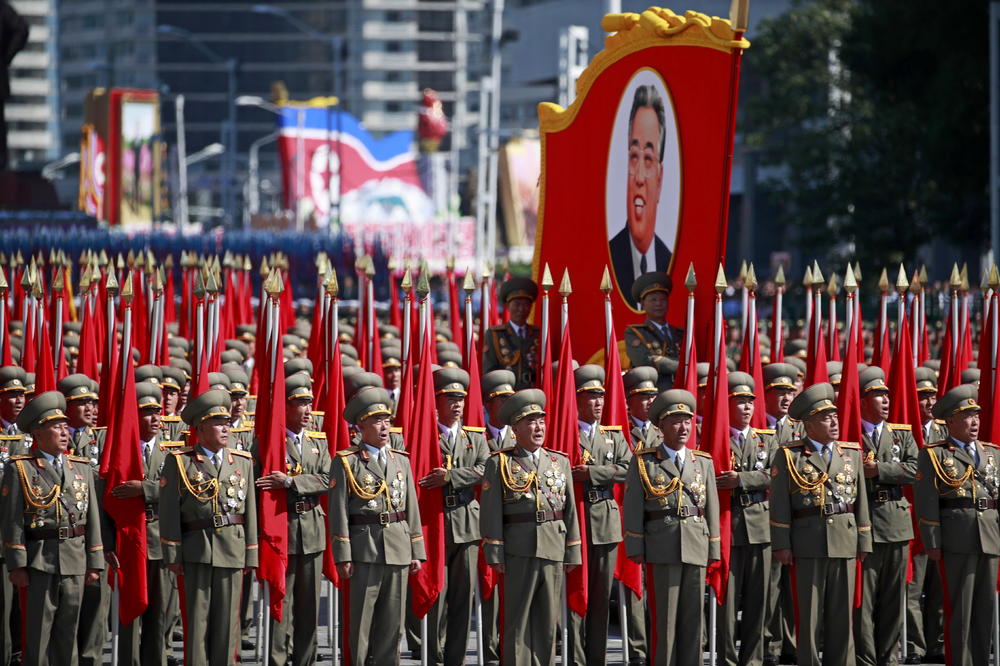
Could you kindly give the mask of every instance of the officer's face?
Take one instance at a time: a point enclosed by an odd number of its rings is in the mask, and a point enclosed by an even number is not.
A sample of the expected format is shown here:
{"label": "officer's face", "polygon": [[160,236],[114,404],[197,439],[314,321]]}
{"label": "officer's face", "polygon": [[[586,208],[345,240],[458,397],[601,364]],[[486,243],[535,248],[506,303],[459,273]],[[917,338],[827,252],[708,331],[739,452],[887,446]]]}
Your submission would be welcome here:
{"label": "officer's face", "polygon": [[248,399],[247,394],[231,394],[231,403],[230,412],[232,421],[234,421],[241,417],[245,412]]}
{"label": "officer's face", "polygon": [[678,450],[686,446],[690,438],[693,425],[693,419],[690,415],[682,414],[674,414],[660,419],[659,427],[663,436],[664,443],[669,449]]}
{"label": "officer's face", "polygon": [[179,392],[175,389],[166,387],[162,387],[163,403],[163,413],[166,414],[171,415],[175,413],[179,399]]}
{"label": "officer's face", "polygon": [[297,398],[286,402],[286,426],[295,433],[307,427],[311,420],[312,399],[307,398]]}
{"label": "officer's face", "polygon": [[654,322],[661,323],[665,320],[668,310],[668,296],[667,292],[657,291],[646,295],[642,300],[642,308],[646,313],[648,318]]}
{"label": "officer's face", "polygon": [[862,418],[870,423],[878,423],[887,419],[889,415],[889,408],[890,400],[888,391],[871,391],[863,396],[861,403]]}
{"label": "officer's face", "polygon": [[765,404],[767,413],[776,418],[780,418],[786,415],[789,407],[796,393],[794,389],[785,387],[774,387],[766,391],[765,396]]}
{"label": "officer's face", "polygon": [[161,409],[156,407],[148,407],[139,410],[139,421],[140,439],[143,441],[149,441],[161,430]]}
{"label": "officer's face", "polygon": [[656,211],[660,197],[663,169],[659,153],[660,140],[662,131],[656,112],[651,107],[642,107],[637,110],[630,127],[627,179],[627,224],[633,241],[641,252],[646,252],[652,243],[656,222]]}
{"label": "officer's face", "polygon": [[962,442],[969,442],[977,440],[980,426],[980,415],[978,410],[966,410],[946,417],[946,424],[948,428],[949,435]]}
{"label": "officer's face", "polygon": [[97,401],[90,399],[82,399],[68,402],[66,412],[70,427],[79,428],[96,425],[97,409]]}
{"label": "officer's face", "polygon": [[25,392],[21,391],[8,391],[0,394],[0,417],[10,423],[14,422],[23,409],[26,403]]}
{"label": "officer's face", "polygon": [[494,397],[487,401],[486,406],[490,422],[495,427],[500,426],[499,413],[500,409],[504,403],[510,396],[510,394],[505,394]]}
{"label": "officer's face", "polygon": [[534,415],[522,419],[512,426],[512,430],[518,444],[524,449],[529,451],[533,451],[542,446],[545,439],[546,424],[544,415]]}
{"label": "officer's face", "polygon": [[197,428],[199,443],[207,449],[213,451],[218,450],[226,446],[228,442],[230,429],[228,419],[224,417],[215,417],[205,420],[200,423]]}
{"label": "officer's face", "polygon": [[380,448],[387,445],[389,442],[391,423],[389,415],[379,414],[368,417],[357,424],[361,439],[365,443],[376,448]]}
{"label": "officer's face", "polygon": [[932,411],[931,411],[937,400],[936,392],[932,391],[923,391],[918,393],[918,400],[921,410],[922,422],[925,423],[933,418]]}
{"label": "officer's face", "polygon": [[400,387],[401,383],[401,376],[402,372],[400,367],[390,367],[383,370],[383,376],[385,384],[385,388],[388,390],[392,390]]}
{"label": "officer's face", "polygon": [[507,308],[510,313],[510,317],[511,321],[519,326],[525,325],[530,314],[532,302],[529,298],[515,298],[507,303]]}
{"label": "officer's face", "polygon": [[605,396],[604,391],[585,391],[577,394],[578,419],[588,423],[595,423],[600,421],[602,416]]}
{"label": "officer's face", "polygon": [[439,421],[444,424],[450,426],[460,421],[463,417],[465,402],[465,396],[458,394],[443,394],[435,397],[436,407]]}
{"label": "officer's face", "polygon": [[754,398],[745,396],[729,398],[729,415],[731,427],[741,430],[745,429],[749,425],[754,412]]}
{"label": "officer's face", "polygon": [[640,393],[630,396],[628,400],[628,406],[630,414],[635,418],[641,421],[645,421],[649,419],[649,408],[656,397],[655,393],[650,392],[648,393]]}
{"label": "officer's face", "polygon": [[821,444],[827,444],[837,439],[839,435],[839,423],[836,411],[831,409],[806,419],[804,423],[806,434],[809,438]]}
{"label": "officer's face", "polygon": [[38,448],[47,454],[55,456],[64,453],[68,448],[70,440],[68,425],[66,420],[62,419],[55,421],[51,421],[38,428],[31,433]]}

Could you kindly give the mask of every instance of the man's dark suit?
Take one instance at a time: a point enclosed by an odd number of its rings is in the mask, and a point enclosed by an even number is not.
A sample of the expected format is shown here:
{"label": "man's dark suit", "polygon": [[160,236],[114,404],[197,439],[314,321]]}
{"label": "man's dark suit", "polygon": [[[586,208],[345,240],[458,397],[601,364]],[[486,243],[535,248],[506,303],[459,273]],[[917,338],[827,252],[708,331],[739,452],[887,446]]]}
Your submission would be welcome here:
{"label": "man's dark suit", "polygon": [[[634,274],[629,232],[627,225],[609,241],[609,245],[612,263],[616,279],[624,298],[633,308],[637,308],[638,304],[633,298],[631,292],[632,284],[638,276]],[[666,245],[658,236],[654,236],[655,250],[655,266],[647,266],[647,271],[668,271],[672,254]]]}

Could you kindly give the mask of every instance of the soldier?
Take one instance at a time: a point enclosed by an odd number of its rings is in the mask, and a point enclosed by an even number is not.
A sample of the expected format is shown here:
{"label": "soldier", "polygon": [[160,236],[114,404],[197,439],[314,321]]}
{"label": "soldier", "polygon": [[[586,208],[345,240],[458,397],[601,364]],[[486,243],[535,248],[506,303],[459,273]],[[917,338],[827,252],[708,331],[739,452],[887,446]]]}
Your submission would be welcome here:
{"label": "soldier", "polygon": [[905,588],[909,542],[913,537],[912,520],[902,486],[913,484],[917,462],[917,447],[909,425],[886,422],[889,413],[890,393],[884,382],[884,372],[879,366],[873,366],[862,371],[859,376],[863,433],[864,469],[872,527],[873,551],[864,561],[862,569],[862,606],[855,610],[855,648],[858,663],[868,666],[896,664],[898,639],[902,629],[903,610],[900,600]]}
{"label": "soldier", "polygon": [[572,467],[573,480],[581,485],[586,524],[588,556],[587,564],[588,594],[586,617],[582,618],[575,613],[569,615],[569,650],[575,663],[602,665],[606,660],[608,624],[613,576],[616,564],[618,545],[622,539],[621,512],[614,494],[614,483],[623,483],[632,453],[621,432],[621,426],[600,426],[604,403],[604,369],[596,365],[583,365],[574,371],[582,464]]}
{"label": "soldier", "polygon": [[538,287],[531,279],[518,277],[509,279],[501,285],[500,298],[510,315],[510,321],[506,324],[490,327],[484,341],[484,357],[482,369],[484,374],[497,369],[507,369],[514,372],[516,378],[515,389],[519,390],[535,386],[536,368],[540,352],[540,328],[526,323],[534,301],[537,297]]}
{"label": "soldier", "polygon": [[[16,425],[17,418],[25,406],[25,393],[26,373],[19,366],[5,366],[0,369],[0,480],[8,467],[11,456],[27,454],[30,449],[30,435],[21,432]],[[20,651],[20,611],[14,588],[8,577],[0,574],[0,663],[7,664],[11,658],[11,654]],[[4,572],[3,565],[4,561],[0,550],[0,573]]]}
{"label": "soldier", "polygon": [[632,285],[632,296],[646,314],[647,319],[642,323],[628,326],[624,333],[624,341],[631,367],[654,366],[659,358],[666,357],[675,359],[679,358],[685,336],[684,330],[670,325],[666,321],[672,284],[670,277],[665,272],[648,272],[639,276]]}
{"label": "soldier", "polygon": [[[18,416],[24,408],[26,403],[27,375],[25,371],[18,366],[5,366],[0,369],[0,430],[4,435],[20,437],[23,433],[19,430],[16,424]],[[30,447],[30,439],[25,443]]]}
{"label": "soldier", "polygon": [[499,419],[513,429],[517,443],[512,447],[496,451],[488,460],[483,484],[481,518],[485,562],[503,576],[503,663],[517,666],[555,663],[555,636],[563,587],[563,576],[581,563],[579,523],[576,515],[571,466],[566,455],[543,447],[546,431],[544,393],[536,388],[517,391],[500,409]]}
{"label": "soldier", "polygon": [[189,384],[187,375],[182,368],[171,366],[160,366],[163,377],[161,388],[163,396],[163,413],[161,417],[161,424],[164,439],[170,441],[182,441],[186,428],[180,416],[180,412],[182,408],[182,398],[188,389]]}
{"label": "soldier", "polygon": [[[944,662],[944,602],[938,566],[929,566],[926,552],[922,548],[919,552],[911,552],[912,577],[907,586],[906,632],[907,642],[906,664]],[[948,435],[943,419],[935,419],[931,411],[937,400],[937,374],[929,367],[919,367],[914,370],[923,427],[923,440],[925,445],[947,439]]]}
{"label": "soldier", "polygon": [[651,583],[651,614],[655,618],[654,663],[693,666],[703,664],[703,638],[705,571],[708,564],[720,558],[719,509],[713,462],[707,453],[686,448],[692,432],[696,400],[687,390],[673,389],[660,394],[650,406],[650,419],[661,431],[663,438],[661,446],[638,449],[628,468],[624,499],[625,541],[627,557],[642,565],[648,565],[647,578]]}
{"label": "soldier", "polygon": [[399,344],[395,341],[390,341],[383,339],[382,344],[383,376],[384,386],[389,393],[392,401],[393,415],[395,416],[397,404],[400,398],[402,374],[401,360],[402,356]]}
{"label": "soldier", "polygon": [[483,376],[481,382],[482,398],[487,417],[486,430],[489,436],[487,442],[491,452],[510,447],[515,444],[511,428],[500,422],[499,412],[503,404],[515,391],[514,386],[516,379],[513,373],[508,370],[495,370]]}
{"label": "soldier", "polygon": [[[718,490],[731,490],[731,546],[728,583],[717,644],[722,663],[735,666],[761,665],[764,658],[764,625],[770,591],[771,551],[770,521],[768,498],[772,460],[778,448],[774,441],[774,430],[751,428],[756,396],[754,378],[746,372],[734,372],[728,375],[729,400],[730,444],[733,470],[717,475],[716,483]],[[743,613],[737,626],[737,613],[741,608]],[[736,647],[738,633],[739,652]]]}
{"label": "soldier", "polygon": [[[374,373],[365,372],[359,368],[352,368],[351,371],[344,371],[345,401],[349,402],[357,393],[373,388],[384,388],[381,377]],[[390,431],[390,447],[394,450],[406,450],[401,427],[391,426]],[[359,445],[360,437],[356,430],[352,435],[352,445]],[[414,637],[410,636],[411,642]]]}
{"label": "soldier", "polygon": [[11,457],[11,469],[4,474],[2,491],[3,537],[6,564],[11,582],[26,594],[25,641],[23,647],[23,664],[77,664],[77,628],[85,584],[96,585],[104,563],[97,495],[88,459],[65,455],[69,442],[64,396],[55,390],[37,395],[18,415],[18,429],[33,434],[34,447],[29,454]]}
{"label": "soldier", "polygon": [[194,666],[233,664],[239,644],[239,595],[243,572],[255,568],[258,563],[256,506],[253,488],[253,464],[249,453],[228,447],[230,398],[227,391],[210,390],[188,402],[181,417],[197,434],[198,445],[173,451],[167,459],[160,481],[160,526],[164,563],[177,576],[184,575],[184,597],[186,612],[185,655],[187,664]]}
{"label": "soldier", "polygon": [[[70,443],[69,454],[88,458],[93,466],[99,465],[106,436],[106,427],[96,427],[98,404],[97,384],[84,374],[69,375],[58,382],[57,387],[67,400],[67,414],[70,433]],[[99,494],[104,496],[99,488]]]}
{"label": "soldier", "polygon": [[245,416],[248,397],[250,380],[241,368],[233,364],[227,364],[221,368],[224,374],[229,378],[230,386],[229,391],[232,403],[230,411],[231,416],[230,431],[230,447],[246,451],[250,450],[254,439],[254,422]]}
{"label": "soldier", "polygon": [[464,664],[469,634],[469,623],[474,611],[473,604],[476,584],[478,547],[480,539],[479,518],[479,503],[475,496],[490,454],[484,433],[485,428],[464,426],[462,422],[469,381],[469,374],[460,369],[443,368],[434,373],[435,399],[438,418],[439,444],[444,467],[435,469],[417,483],[424,489],[440,488],[442,492],[445,518],[445,553],[446,583],[428,617],[428,651],[430,664]]}
{"label": "soldier", "polygon": [[946,634],[950,652],[950,663],[956,666],[970,666],[988,663],[994,619],[994,605],[1000,549],[1000,523],[997,511],[1000,451],[996,445],[978,440],[980,423],[979,406],[976,401],[977,389],[970,385],[960,385],[948,391],[934,406],[933,416],[945,419],[949,435],[947,439],[927,444],[919,453],[915,489],[920,531],[927,555],[934,563],[941,562],[947,599]]}
{"label": "soldier", "polygon": [[[323,553],[326,547],[326,522],[320,499],[329,489],[331,460],[325,433],[307,430],[313,397],[307,378],[299,382],[289,381],[286,385],[286,445],[285,470],[261,470],[255,486],[264,491],[286,489],[288,512],[288,555],[284,609],[280,622],[271,619],[270,665],[275,666],[290,664],[304,666],[317,663],[317,633]],[[255,460],[260,461],[259,452],[255,452]]]}
{"label": "soldier", "polygon": [[[801,666],[842,665],[855,663],[851,616],[854,595],[856,560],[863,561],[872,548],[871,526],[860,443],[837,441],[839,427],[832,386],[827,383],[818,383],[806,389],[793,400],[788,413],[804,423],[805,436],[781,449],[771,470],[771,536],[774,557],[789,567],[794,562],[798,614],[797,635],[797,663]],[[823,652],[822,662],[819,655],[821,645]]]}
{"label": "soldier", "polygon": [[347,580],[348,616],[347,640],[352,664],[362,666],[367,663],[386,664],[399,663],[398,647],[402,632],[408,575],[417,573],[425,556],[419,512],[412,472],[406,452],[389,449],[390,410],[388,393],[384,389],[371,388],[355,395],[345,407],[344,418],[360,429],[360,443],[340,452],[332,464],[330,484],[329,525],[334,557],[341,580]]}
{"label": "soldier", "polygon": [[765,406],[768,428],[775,430],[775,444],[784,445],[802,437],[803,431],[801,423],[788,416],[789,407],[797,394],[796,389],[797,368],[793,365],[786,363],[774,363],[764,366],[763,371],[765,386]]}
{"label": "soldier", "polygon": [[147,582],[148,604],[146,611],[132,623],[120,626],[119,662],[133,666],[152,665],[167,666],[167,649],[164,638],[164,622],[167,610],[165,595],[173,585],[163,565],[159,525],[160,474],[167,458],[172,452],[182,446],[181,442],[164,441],[160,424],[162,390],[153,383],[136,383],[137,404],[139,413],[139,434],[143,465],[143,479],[124,482],[112,490],[112,495],[119,498],[142,497],[146,507]]}

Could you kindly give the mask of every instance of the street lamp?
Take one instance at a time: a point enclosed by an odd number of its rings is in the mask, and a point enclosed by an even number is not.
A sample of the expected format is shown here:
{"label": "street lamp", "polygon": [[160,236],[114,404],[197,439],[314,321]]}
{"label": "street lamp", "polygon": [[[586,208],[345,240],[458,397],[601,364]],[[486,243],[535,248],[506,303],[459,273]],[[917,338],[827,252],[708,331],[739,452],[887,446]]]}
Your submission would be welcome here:
{"label": "street lamp", "polygon": [[224,179],[223,197],[224,224],[230,224],[233,219],[233,210],[235,206],[235,195],[237,140],[236,108],[238,60],[234,58],[224,58],[206,45],[192,32],[172,25],[160,24],[157,28],[157,33],[185,40],[212,62],[224,64],[226,68],[228,115],[222,134],[223,143],[231,148],[224,153],[223,165]]}
{"label": "street lamp", "polygon": [[44,165],[41,171],[41,176],[47,180],[52,180],[57,177],[57,173],[64,169],[80,162],[81,156],[79,152],[72,152],[54,161],[48,163]]}
{"label": "street lamp", "polygon": [[197,163],[218,155],[224,154],[226,150],[223,144],[216,142],[206,146],[202,149],[186,157],[184,163],[187,168]]}
{"label": "street lamp", "polygon": [[252,216],[259,213],[260,203],[259,180],[259,152],[261,147],[278,139],[280,135],[279,132],[274,132],[256,140],[251,144],[249,153],[247,193],[248,205],[248,214]]}

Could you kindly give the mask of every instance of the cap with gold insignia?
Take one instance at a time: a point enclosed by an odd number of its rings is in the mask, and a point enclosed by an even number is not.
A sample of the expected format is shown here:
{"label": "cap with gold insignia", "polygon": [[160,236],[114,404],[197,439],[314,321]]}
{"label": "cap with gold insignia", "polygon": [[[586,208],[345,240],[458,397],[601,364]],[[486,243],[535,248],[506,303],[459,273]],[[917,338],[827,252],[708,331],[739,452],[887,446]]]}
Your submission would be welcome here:
{"label": "cap with gold insignia", "polygon": [[98,395],[93,390],[92,380],[86,375],[78,373],[64,377],[57,384],[58,391],[62,393],[68,402],[72,401],[87,400],[98,400]]}
{"label": "cap with gold insignia", "polygon": [[670,389],[659,394],[649,407],[649,418],[652,423],[657,424],[663,419],[672,415],[679,414],[693,417],[695,413],[696,399],[691,393],[683,389]]}
{"label": "cap with gold insignia", "polygon": [[447,340],[436,343],[436,350],[439,355],[445,351],[451,351],[461,353],[460,347],[455,343]]}
{"label": "cap with gold insignia", "polygon": [[729,397],[755,397],[755,384],[753,376],[745,372],[737,372],[728,373],[728,383]]}
{"label": "cap with gold insignia", "polygon": [[962,384],[977,384],[980,380],[981,371],[976,368],[969,368],[962,370],[960,378]]}
{"label": "cap with gold insignia", "polygon": [[160,366],[163,377],[161,385],[162,389],[172,389],[180,392],[186,385],[187,379],[182,369],[171,366]]}
{"label": "cap with gold insignia", "polygon": [[314,367],[312,362],[307,358],[294,358],[284,363],[284,374],[287,377],[298,372],[304,372],[311,377],[313,375]]}
{"label": "cap with gold insignia", "polygon": [[631,294],[634,300],[641,305],[642,300],[646,295],[657,292],[662,292],[668,295],[672,292],[672,281],[667,273],[658,271],[652,271],[643,274],[636,278],[631,287]]}
{"label": "cap with gold insignia", "polygon": [[182,350],[186,353],[190,352],[191,348],[191,342],[186,338],[175,336],[171,336],[168,340],[168,347],[174,347]]}
{"label": "cap with gold insignia", "polygon": [[828,361],[826,365],[827,373],[830,383],[837,387],[840,383],[843,371],[843,364],[839,361]]}
{"label": "cap with gold insignia", "polygon": [[0,367],[0,393],[11,392],[22,392],[26,390],[27,382],[26,373],[20,366],[8,366]]}
{"label": "cap with gold insignia", "polygon": [[981,410],[977,402],[978,390],[973,384],[963,384],[953,388],[945,393],[935,404],[932,408],[932,414],[935,418],[942,419],[958,413],[970,410]]}
{"label": "cap with gold insignia", "polygon": [[397,367],[401,367],[401,348],[398,342],[394,340],[390,342],[383,342],[381,347],[382,351],[382,365],[383,369]]}
{"label": "cap with gold insignia", "polygon": [[503,424],[512,426],[525,418],[535,415],[545,415],[546,397],[543,391],[536,389],[523,389],[515,393],[504,402],[499,411],[499,419]]}
{"label": "cap with gold insignia", "polygon": [[436,395],[456,395],[463,396],[467,395],[470,378],[468,373],[460,368],[454,368],[444,367],[434,373],[433,377],[435,392]]}
{"label": "cap with gold insignia", "polygon": [[224,364],[227,363],[242,363],[244,359],[243,355],[237,350],[226,350],[220,354],[220,362]]}
{"label": "cap with gold insignia", "polygon": [[398,339],[400,336],[400,329],[394,325],[388,324],[380,324],[379,331],[382,339]]}
{"label": "cap with gold insignia", "polygon": [[66,420],[66,401],[64,395],[58,391],[48,391],[38,395],[28,402],[16,419],[16,425],[23,432],[30,433],[47,423],[58,420]]}
{"label": "cap with gold insignia", "polygon": [[218,417],[230,419],[231,398],[227,390],[211,389],[191,400],[187,403],[181,413],[181,418],[187,425],[194,427],[206,420]]}
{"label": "cap with gold insignia", "polygon": [[345,343],[341,343],[340,346],[342,357],[347,357],[352,359],[356,362],[359,358],[358,351],[353,345]]}
{"label": "cap with gold insignia", "polygon": [[355,425],[368,418],[376,415],[391,416],[391,399],[389,394],[384,388],[371,388],[357,393],[345,404],[344,418],[350,423]]}
{"label": "cap with gold insignia", "polygon": [[807,371],[807,365],[805,359],[795,356],[786,356],[785,362],[796,369],[796,374],[795,378],[799,379],[804,377]]}
{"label": "cap with gold insignia", "polygon": [[286,378],[285,387],[286,400],[306,399],[313,400],[312,385],[312,381],[308,375],[300,372],[292,375]]}
{"label": "cap with gold insignia", "polygon": [[623,381],[625,392],[627,397],[640,393],[658,394],[657,382],[659,374],[656,368],[649,366],[640,366],[630,370],[624,374]]}
{"label": "cap with gold insignia", "polygon": [[449,326],[439,320],[435,325],[435,338],[438,342],[438,343],[451,341],[452,337],[452,333]]}
{"label": "cap with gold insignia", "polygon": [[698,382],[698,386],[699,388],[707,386],[710,369],[710,364],[707,362],[697,362],[696,367]]}
{"label": "cap with gold insignia", "polygon": [[438,360],[441,366],[445,368],[449,368],[460,369],[463,361],[461,352],[449,350],[445,350],[438,353]]}
{"label": "cap with gold insignia", "polygon": [[250,348],[246,343],[238,339],[229,339],[224,342],[226,350],[234,350],[239,352],[245,361],[250,355]]}
{"label": "cap with gold insignia", "polygon": [[226,391],[228,393],[231,388],[229,379],[227,375],[221,372],[208,372],[208,383],[210,389],[218,389]]}
{"label": "cap with gold insignia", "polygon": [[505,305],[516,298],[526,298],[533,302],[537,298],[538,286],[534,281],[526,277],[512,277],[504,282],[501,286],[500,291],[500,299]]}
{"label": "cap with gold insignia", "polygon": [[355,327],[343,320],[338,321],[338,329],[339,339],[343,342],[351,343],[355,335]]}
{"label": "cap with gold insignia", "polygon": [[655,360],[653,364],[658,374],[657,386],[659,387],[658,393],[673,387],[675,377],[679,368],[679,364],[678,360],[668,357],[660,357]]}
{"label": "cap with gold insignia", "polygon": [[874,391],[881,391],[888,392],[889,390],[885,383],[885,374],[881,367],[877,366],[870,366],[859,372],[859,386],[862,396]]}
{"label": "cap with gold insignia", "polygon": [[586,392],[604,392],[605,370],[600,366],[592,364],[587,364],[579,367],[574,370],[574,380],[577,393]]}
{"label": "cap with gold insignia", "polygon": [[516,382],[516,377],[512,371],[500,369],[492,371],[485,374],[481,380],[481,386],[483,399],[487,401],[496,397],[513,395],[515,391],[514,386]]}
{"label": "cap with gold insignia", "polygon": [[924,361],[922,365],[923,367],[928,368],[932,370],[937,374],[940,370],[940,363],[941,363],[939,359],[929,359]]}
{"label": "cap with gold insignia", "polygon": [[364,371],[360,369],[344,375],[345,397],[348,400],[361,391],[373,388],[384,388],[384,381],[378,374]]}
{"label": "cap with gold insignia", "polygon": [[282,344],[285,349],[289,349],[295,353],[298,353],[302,351],[306,348],[306,342],[299,336],[291,333],[287,333],[282,336]]}
{"label": "cap with gold insignia", "polygon": [[937,382],[937,375],[932,369],[925,367],[918,367],[914,370],[917,393],[927,392],[936,393],[938,389]]}
{"label": "cap with gold insignia", "polygon": [[190,380],[191,375],[193,371],[191,364],[186,359],[171,357],[169,361],[169,365],[180,370],[184,373],[186,380]]}
{"label": "cap with gold insignia", "polygon": [[247,394],[249,390],[250,380],[246,373],[239,364],[227,364],[222,366],[221,371],[228,377],[230,384],[230,394],[235,396],[237,395],[241,396]]}
{"label": "cap with gold insignia", "polygon": [[36,377],[36,373],[32,372],[28,372],[25,376],[26,377],[25,382],[26,396],[31,397],[35,392]]}
{"label": "cap with gold insignia", "polygon": [[831,384],[824,382],[813,385],[804,390],[794,398],[787,413],[793,418],[799,420],[804,420],[823,412],[837,409],[834,403],[835,395],[834,390]]}
{"label": "cap with gold insignia", "polygon": [[160,387],[150,382],[140,382],[135,385],[138,409],[153,408],[162,409],[162,392]]}
{"label": "cap with gold insignia", "polygon": [[163,373],[161,368],[157,365],[148,364],[140,366],[135,369],[135,380],[137,383],[144,382],[150,382],[158,385],[162,383],[163,379]]}
{"label": "cap with gold insignia", "polygon": [[794,357],[805,358],[807,354],[807,347],[808,345],[806,340],[798,339],[788,341],[785,345],[785,357]]}
{"label": "cap with gold insignia", "polygon": [[244,341],[254,341],[256,338],[256,326],[249,324],[240,324],[242,325],[237,325],[235,330],[237,335],[237,338]]}
{"label": "cap with gold insignia", "polygon": [[63,337],[63,345],[69,352],[78,353],[80,344],[80,338],[78,334],[73,332],[66,332]]}

